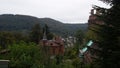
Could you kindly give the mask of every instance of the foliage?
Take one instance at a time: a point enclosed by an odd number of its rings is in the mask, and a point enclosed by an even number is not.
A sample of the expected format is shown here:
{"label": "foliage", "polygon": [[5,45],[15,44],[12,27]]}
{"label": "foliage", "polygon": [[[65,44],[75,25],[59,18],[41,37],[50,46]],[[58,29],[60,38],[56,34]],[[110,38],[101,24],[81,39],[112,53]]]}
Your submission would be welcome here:
{"label": "foliage", "polygon": [[7,48],[7,45],[13,43],[15,39],[13,35],[11,33],[7,32],[1,32],[0,35],[0,44],[2,48]]}
{"label": "foliage", "polygon": [[77,53],[78,55],[79,53],[79,49],[82,48],[83,48],[84,44],[83,46],[84,42],[85,35],[84,34],[86,33],[82,32],[84,31],[78,30],[75,35],[76,39],[76,43],[74,45],[74,49]]}
{"label": "foliage", "polygon": [[[105,32],[103,36],[103,34],[99,35],[102,36],[104,39],[105,40],[101,42],[103,42],[101,45],[101,46],[103,50],[104,56],[102,53],[101,57],[104,59],[100,62],[102,63],[102,67],[106,67],[113,68],[114,67],[115,68],[120,67],[120,61],[116,59],[120,59],[120,57],[118,57],[120,54],[120,50],[119,52],[120,47],[120,43],[119,45],[120,39],[119,41],[120,33],[120,18],[119,20],[120,16],[120,11],[119,13],[120,9],[120,1],[118,0],[111,0],[112,7],[109,9],[108,9],[106,14],[104,14],[104,16],[105,20],[104,20],[106,24],[103,28],[104,28],[104,32]],[[115,62],[116,62],[116,64],[112,63]],[[108,45],[110,46],[105,46]]]}
{"label": "foliage", "polygon": [[65,55],[67,58],[68,59],[73,59],[77,57],[78,56],[77,53],[77,49],[73,48],[69,48],[71,49],[68,49]]}
{"label": "foliage", "polygon": [[42,39],[43,35],[41,28],[39,24],[35,24],[32,29],[30,35],[30,39],[33,43],[34,42],[38,44],[41,39]]}
{"label": "foliage", "polygon": [[82,44],[83,42],[84,34],[82,30],[78,30],[75,35],[75,36],[77,40],[76,40],[78,44]]}
{"label": "foliage", "polygon": [[11,44],[9,44],[9,48],[7,48],[11,51],[10,52],[2,55],[0,55],[0,59],[6,59],[10,60],[10,65],[9,63],[10,68],[29,68],[27,67],[32,68],[62,68],[60,67],[65,68],[77,68],[75,67],[80,68],[81,66],[81,62],[79,58],[78,59],[78,55],[77,51],[79,51],[74,47],[69,49],[67,53],[65,53],[67,54],[63,56],[57,55],[59,56],[55,56],[57,57],[53,59],[50,59],[50,56],[46,55],[44,51],[43,53],[43,49],[40,45],[38,46],[34,43],[30,42],[18,41],[20,42],[15,42]]}
{"label": "foliage", "polygon": [[50,32],[52,32],[58,35],[60,35],[66,37],[63,35],[74,35],[75,32],[79,29],[84,30],[82,31],[86,31],[87,27],[87,24],[65,24],[56,20],[49,18],[38,18],[33,16],[21,15],[6,14],[2,14],[4,15],[0,15],[0,31],[15,31],[20,32],[26,34],[28,34],[29,33],[31,29],[34,25],[39,23],[41,26],[42,29],[46,23],[50,28],[50,30],[49,28]]}
{"label": "foliage", "polygon": [[[91,25],[88,30],[86,34],[86,38],[85,36],[86,41],[88,41],[92,39],[93,40],[97,41],[98,40],[103,40],[101,39],[103,38],[98,35],[101,31],[100,30],[104,29],[100,27],[103,25],[93,24],[91,24]],[[94,23],[95,23],[95,22],[94,21]]]}
{"label": "foliage", "polygon": [[80,68],[81,66],[81,61],[79,57],[78,57],[74,59],[73,60],[72,65],[76,68]]}
{"label": "foliage", "polygon": [[9,57],[8,58],[10,61],[10,68],[41,68],[39,67],[43,66],[41,60],[42,62],[42,56],[40,52],[40,50],[38,46],[35,45],[37,44],[31,43],[20,42],[19,44],[17,43],[18,44],[13,44],[9,47],[10,53],[8,55]]}
{"label": "foliage", "polygon": [[43,33],[45,33],[47,37],[48,41],[49,40],[53,39],[54,36],[53,33],[50,32],[50,29],[46,23],[43,29]]}
{"label": "foliage", "polygon": [[18,42],[22,40],[28,42],[28,37],[23,35],[23,34],[17,32],[13,32],[4,31],[0,32],[0,42],[1,48],[5,49],[6,47],[7,49],[8,45],[12,44],[13,43]]}

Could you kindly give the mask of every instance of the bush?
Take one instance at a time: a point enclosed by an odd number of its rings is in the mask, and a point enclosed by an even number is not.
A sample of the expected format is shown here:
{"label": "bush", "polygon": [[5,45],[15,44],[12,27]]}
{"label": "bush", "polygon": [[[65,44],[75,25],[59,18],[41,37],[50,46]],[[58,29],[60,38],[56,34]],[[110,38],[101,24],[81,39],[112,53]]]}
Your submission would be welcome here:
{"label": "bush", "polygon": [[10,61],[10,67],[13,68],[40,68],[42,66],[42,62],[39,62],[42,60],[41,51],[40,53],[40,48],[37,46],[35,45],[37,44],[31,43],[19,42],[21,43],[13,44],[9,47],[10,51],[9,55],[8,53],[9,58],[8,58]]}

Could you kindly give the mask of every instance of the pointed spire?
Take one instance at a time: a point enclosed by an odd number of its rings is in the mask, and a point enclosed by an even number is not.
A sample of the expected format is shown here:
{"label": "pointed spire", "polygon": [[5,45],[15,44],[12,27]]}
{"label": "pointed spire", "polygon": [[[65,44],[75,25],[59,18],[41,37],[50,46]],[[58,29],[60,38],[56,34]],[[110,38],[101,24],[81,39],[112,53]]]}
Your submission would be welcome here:
{"label": "pointed spire", "polygon": [[43,40],[47,40],[46,31],[44,31]]}

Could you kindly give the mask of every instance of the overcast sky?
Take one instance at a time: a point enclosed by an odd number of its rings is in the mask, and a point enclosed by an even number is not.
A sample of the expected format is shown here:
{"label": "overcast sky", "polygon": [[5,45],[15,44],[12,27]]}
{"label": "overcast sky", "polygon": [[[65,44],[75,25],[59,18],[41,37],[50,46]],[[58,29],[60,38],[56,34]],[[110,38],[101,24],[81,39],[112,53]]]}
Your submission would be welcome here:
{"label": "overcast sky", "polygon": [[19,14],[28,15],[35,16],[41,18],[47,17],[55,19],[60,21],[64,23],[83,23],[87,22],[89,15],[91,8],[92,10],[92,5],[97,5],[103,7],[108,7],[110,6],[106,5],[100,1],[96,0],[0,0],[0,14]]}

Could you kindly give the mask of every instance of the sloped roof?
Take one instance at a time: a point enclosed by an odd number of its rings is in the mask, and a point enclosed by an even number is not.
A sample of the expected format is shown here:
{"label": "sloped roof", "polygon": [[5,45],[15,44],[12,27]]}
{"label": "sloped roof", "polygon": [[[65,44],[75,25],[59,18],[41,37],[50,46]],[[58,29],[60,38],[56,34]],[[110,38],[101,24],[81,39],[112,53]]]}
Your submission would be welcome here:
{"label": "sloped roof", "polygon": [[87,44],[87,46],[91,46],[93,43],[93,41],[91,39]]}
{"label": "sloped roof", "polygon": [[[91,39],[87,44],[87,46],[91,46],[93,43],[93,41]],[[83,53],[87,51],[88,48],[86,47],[85,46],[82,50]]]}
{"label": "sloped roof", "polygon": [[[86,47],[84,47],[84,48],[80,50],[81,55],[82,54],[86,52],[88,48]],[[91,39],[87,44],[87,46],[91,46],[93,43],[93,41]]]}

